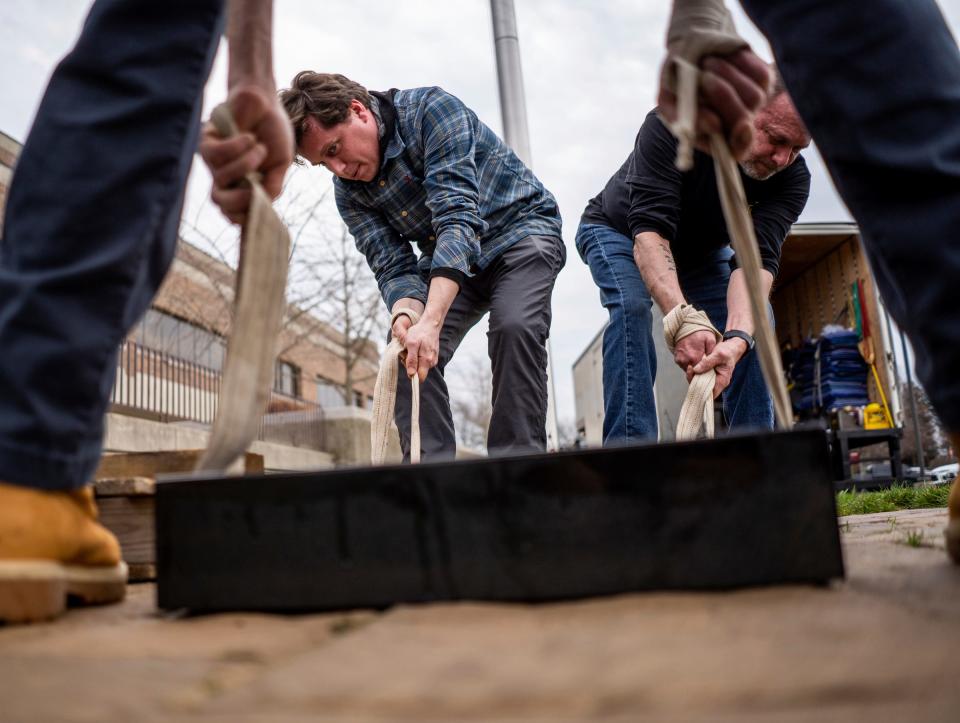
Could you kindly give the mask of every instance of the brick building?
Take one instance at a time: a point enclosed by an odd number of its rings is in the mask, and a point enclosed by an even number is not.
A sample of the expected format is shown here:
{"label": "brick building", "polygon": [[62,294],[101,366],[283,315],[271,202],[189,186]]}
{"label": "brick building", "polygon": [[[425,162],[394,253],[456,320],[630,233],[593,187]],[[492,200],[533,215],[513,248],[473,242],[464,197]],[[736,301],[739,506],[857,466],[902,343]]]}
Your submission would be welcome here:
{"label": "brick building", "polygon": [[3,224],[3,214],[2,212],[6,205],[6,199],[14,165],[20,149],[21,144],[0,130],[0,234],[2,234]]}
{"label": "brick building", "polygon": [[[152,305],[122,346],[113,398],[113,411],[167,421],[207,423],[211,422],[229,335],[235,273],[228,265],[181,239],[171,268]],[[323,415],[323,410],[348,407],[370,408],[379,357],[375,343],[363,344],[353,370],[349,393],[345,394],[346,371],[343,334],[321,320],[290,305],[287,310],[284,327],[279,340],[274,389],[266,419],[306,412]],[[0,225],[14,165],[22,145],[0,131]]]}
{"label": "brick building", "polygon": [[[173,265],[144,319],[131,333],[131,339],[145,346],[218,370],[222,367],[225,351],[225,340],[229,335],[234,273],[231,267],[181,239]],[[290,305],[278,344],[279,355],[276,368],[274,389],[281,394],[317,403],[325,407],[347,406],[342,388],[346,378],[343,335],[319,319]],[[379,357],[375,344],[367,343],[354,367],[349,406],[370,407]]]}

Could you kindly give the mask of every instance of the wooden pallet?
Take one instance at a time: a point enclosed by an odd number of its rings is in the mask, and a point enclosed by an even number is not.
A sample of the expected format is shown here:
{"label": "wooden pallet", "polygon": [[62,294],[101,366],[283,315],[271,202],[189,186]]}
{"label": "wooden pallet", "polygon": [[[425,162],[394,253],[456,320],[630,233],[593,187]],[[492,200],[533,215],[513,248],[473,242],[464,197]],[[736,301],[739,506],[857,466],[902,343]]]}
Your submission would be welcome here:
{"label": "wooden pallet", "polygon": [[844,575],[828,449],[823,431],[807,430],[686,442],[431,464],[350,469],[256,477],[189,477],[165,479],[156,486],[158,602],[161,608],[206,611],[251,610],[280,611],[379,608],[399,603],[449,600],[544,601],[654,589],[724,589],[747,585],[783,583],[820,583]]}
{"label": "wooden pallet", "polygon": [[[130,582],[149,581],[156,579],[155,528],[155,479],[158,474],[185,473],[193,469],[204,450],[180,450],[176,451],[111,454],[104,456],[95,474],[94,486],[101,522],[116,535],[120,543],[123,556],[129,567]],[[245,459],[246,474],[263,473],[263,455],[248,453]]]}

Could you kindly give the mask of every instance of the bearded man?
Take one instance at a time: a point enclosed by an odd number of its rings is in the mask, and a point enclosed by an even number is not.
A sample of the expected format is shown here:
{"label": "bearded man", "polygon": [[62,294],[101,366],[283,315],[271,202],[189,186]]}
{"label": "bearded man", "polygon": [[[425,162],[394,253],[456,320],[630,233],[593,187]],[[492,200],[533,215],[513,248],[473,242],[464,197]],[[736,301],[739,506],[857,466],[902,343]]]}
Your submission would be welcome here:
{"label": "bearded man", "polygon": [[[654,110],[646,117],[630,155],[600,193],[586,206],[576,237],[577,250],[588,265],[610,319],[603,336],[604,445],[656,439],[658,432],[654,392],[656,357],[652,334],[652,302],[656,302],[666,317],[691,305],[706,314],[715,329],[704,328],[675,341],[674,360],[689,378],[713,368],[717,375],[713,396],[722,395],[724,417],[730,428],[773,429],[773,410],[756,354],[752,354],[754,327],[745,280],[732,251],[718,195],[712,157],[697,150],[691,171],[679,172],[674,165],[678,142]],[[767,296],[777,275],[782,242],[805,206],[809,194],[810,174],[799,152],[810,144],[810,137],[781,82],[775,82],[767,104],[755,115],[753,141],[739,164],[762,258],[763,290]]]}

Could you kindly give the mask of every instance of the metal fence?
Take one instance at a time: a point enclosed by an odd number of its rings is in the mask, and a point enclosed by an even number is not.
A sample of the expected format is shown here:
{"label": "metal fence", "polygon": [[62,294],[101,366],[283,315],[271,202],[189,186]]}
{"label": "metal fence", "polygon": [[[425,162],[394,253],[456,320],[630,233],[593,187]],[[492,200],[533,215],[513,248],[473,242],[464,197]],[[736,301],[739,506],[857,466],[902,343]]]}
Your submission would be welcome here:
{"label": "metal fence", "polygon": [[[112,411],[153,419],[162,422],[193,422],[211,426],[216,415],[222,381],[221,372],[127,340],[119,350],[117,372],[111,396]],[[323,407],[313,402],[272,391],[266,413],[260,419],[258,439],[267,441],[319,450],[324,450],[323,425],[324,418]]]}

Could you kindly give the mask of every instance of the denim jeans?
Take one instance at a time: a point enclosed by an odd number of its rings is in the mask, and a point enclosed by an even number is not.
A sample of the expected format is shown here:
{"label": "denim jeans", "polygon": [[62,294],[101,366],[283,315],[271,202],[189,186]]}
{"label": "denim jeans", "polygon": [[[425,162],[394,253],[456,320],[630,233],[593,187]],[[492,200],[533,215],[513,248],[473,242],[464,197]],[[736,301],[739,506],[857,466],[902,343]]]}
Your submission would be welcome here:
{"label": "denim jeans", "polygon": [[17,165],[9,193],[0,257],[0,480],[28,486],[67,489],[85,484],[100,458],[104,415],[115,375],[118,345],[147,308],[173,259],[185,184],[197,143],[203,90],[223,27],[223,0],[195,0],[158,3],[151,0],[99,0],[93,5],[76,45],[54,71]]}
{"label": "denim jeans", "polygon": [[785,2],[744,1],[742,5],[771,43],[784,82],[825,160],[838,191],[860,226],[863,242],[884,303],[914,345],[917,373],[941,420],[950,431],[960,430],[960,310],[955,287],[960,279],[960,52],[934,0],[877,0],[868,4],[854,0],[793,0]]}
{"label": "denim jeans", "polygon": [[[652,300],[633,258],[633,244],[631,240],[608,226],[597,224],[581,224],[576,235],[577,250],[588,265],[600,292],[601,303],[608,310],[609,320],[603,336],[603,385],[604,407],[603,441],[605,445],[656,439],[658,434],[657,414],[653,388],[656,375],[656,356],[652,332]],[[736,366],[731,383],[722,394],[722,408],[725,420],[731,428],[768,430],[774,428],[772,402],[766,389],[757,355],[749,351]],[[696,267],[677,270],[685,300],[706,312],[715,327],[723,331],[726,321],[726,295],[730,272],[731,249],[727,247],[715,252]]]}

